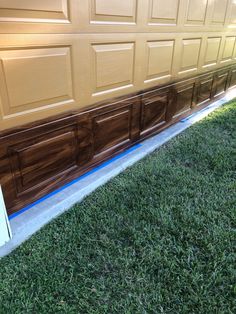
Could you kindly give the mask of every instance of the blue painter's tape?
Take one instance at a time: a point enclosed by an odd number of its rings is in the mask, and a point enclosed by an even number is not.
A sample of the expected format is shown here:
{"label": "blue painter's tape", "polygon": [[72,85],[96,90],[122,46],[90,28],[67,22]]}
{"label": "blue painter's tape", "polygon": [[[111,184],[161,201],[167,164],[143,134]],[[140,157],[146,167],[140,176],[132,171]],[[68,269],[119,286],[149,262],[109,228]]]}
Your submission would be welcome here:
{"label": "blue painter's tape", "polygon": [[64,190],[68,187],[76,183],[94,173],[104,168],[109,165],[125,156],[139,148],[142,147],[142,144],[137,144],[105,162],[90,171],[89,171],[76,179],[63,186],[48,194],[31,204],[23,208],[19,211],[9,216],[9,220],[11,220],[18,216],[27,211],[36,205],[41,203],[46,200]]}

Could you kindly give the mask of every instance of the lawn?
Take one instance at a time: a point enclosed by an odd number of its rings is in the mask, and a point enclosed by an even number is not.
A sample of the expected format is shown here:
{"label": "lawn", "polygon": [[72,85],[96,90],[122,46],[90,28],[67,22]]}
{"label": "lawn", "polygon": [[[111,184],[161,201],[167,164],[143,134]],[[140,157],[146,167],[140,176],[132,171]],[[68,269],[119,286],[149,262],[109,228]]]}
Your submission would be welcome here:
{"label": "lawn", "polygon": [[106,313],[133,314],[181,313],[211,314],[236,313],[236,241],[236,128],[236,102],[231,102],[198,123],[173,140],[102,187],[35,235],[12,254],[0,261],[0,313],[61,313],[102,314]]}

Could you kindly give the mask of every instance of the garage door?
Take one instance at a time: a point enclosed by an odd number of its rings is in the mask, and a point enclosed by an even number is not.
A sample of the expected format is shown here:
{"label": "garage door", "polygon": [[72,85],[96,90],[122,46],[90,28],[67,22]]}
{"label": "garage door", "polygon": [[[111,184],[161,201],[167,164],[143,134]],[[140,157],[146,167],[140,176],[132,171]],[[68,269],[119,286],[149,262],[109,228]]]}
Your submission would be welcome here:
{"label": "garage door", "polygon": [[236,32],[236,3],[231,0],[124,0],[0,0],[0,180],[5,198],[8,212],[12,213],[31,203],[100,163],[144,138],[158,132],[181,118],[205,106],[236,84],[236,48],[235,44]]}

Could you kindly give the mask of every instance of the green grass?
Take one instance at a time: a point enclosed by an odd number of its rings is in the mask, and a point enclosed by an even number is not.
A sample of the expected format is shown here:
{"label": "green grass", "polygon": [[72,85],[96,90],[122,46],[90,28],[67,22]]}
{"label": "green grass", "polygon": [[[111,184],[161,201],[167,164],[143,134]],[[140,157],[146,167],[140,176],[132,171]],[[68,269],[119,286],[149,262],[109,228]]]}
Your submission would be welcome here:
{"label": "green grass", "polygon": [[220,313],[236,313],[236,283],[235,279],[236,259],[235,249],[236,213],[236,183],[235,179],[236,147],[236,102],[225,106],[179,136],[160,149],[120,175],[88,197],[81,203],[39,232],[12,254],[0,261],[0,313],[79,313],[83,314],[124,313],[130,314],[161,313],[194,313],[201,314]]}

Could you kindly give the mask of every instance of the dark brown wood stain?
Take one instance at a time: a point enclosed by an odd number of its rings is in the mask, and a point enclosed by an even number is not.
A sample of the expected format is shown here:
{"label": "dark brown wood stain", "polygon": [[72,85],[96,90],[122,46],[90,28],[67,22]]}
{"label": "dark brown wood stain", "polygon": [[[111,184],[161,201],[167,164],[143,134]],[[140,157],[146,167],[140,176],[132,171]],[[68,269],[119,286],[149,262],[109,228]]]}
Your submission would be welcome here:
{"label": "dark brown wood stain", "polygon": [[169,85],[151,89],[134,94],[104,102],[104,104],[90,107],[83,111],[75,112],[44,120],[6,131],[0,133],[0,180],[9,214],[16,212],[22,208],[83,174],[107,159],[119,153],[143,139],[155,134],[186,116],[201,109],[224,94],[224,92],[236,85],[236,70],[235,65]]}

